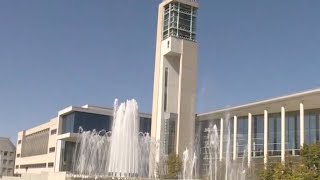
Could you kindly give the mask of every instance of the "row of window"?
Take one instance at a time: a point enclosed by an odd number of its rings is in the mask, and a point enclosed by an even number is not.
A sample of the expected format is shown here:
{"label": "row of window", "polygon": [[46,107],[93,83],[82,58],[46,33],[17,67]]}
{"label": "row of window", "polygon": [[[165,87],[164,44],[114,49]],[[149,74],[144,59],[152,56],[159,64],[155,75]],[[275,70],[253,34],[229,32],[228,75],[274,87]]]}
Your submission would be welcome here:
{"label": "row of window", "polygon": [[[285,119],[285,148],[287,154],[295,155],[299,155],[300,143],[300,114],[298,110],[293,112],[286,112]],[[281,113],[268,114],[268,152],[269,156],[281,156]],[[304,113],[304,134],[305,144],[311,144],[320,141],[320,109],[313,110],[306,110]],[[264,115],[256,115],[252,117],[252,156],[255,157],[263,156],[264,152]],[[238,157],[242,157],[247,149],[248,139],[248,117],[237,117],[237,138],[236,145]],[[208,134],[204,130],[210,126],[210,124],[216,125],[220,131],[220,119],[216,119],[214,120],[198,121],[197,125],[200,129],[201,146],[203,157],[206,156],[207,149]],[[233,118],[229,118],[228,123],[224,127],[230,127],[230,153],[233,154],[233,142],[234,122]],[[224,138],[223,146],[226,147],[228,138]],[[227,137],[228,128],[224,129],[224,137]]]}
{"label": "row of window", "polygon": [[54,163],[52,162],[48,162],[50,163],[45,164],[47,163],[30,164],[20,165],[21,166],[17,165],[15,167],[16,169],[20,169],[18,168],[22,169],[37,168],[46,168],[46,167],[50,168],[54,167]]}
{"label": "row of window", "polygon": [[[53,129],[53,131],[52,129],[50,134],[53,135],[57,133],[57,129]],[[21,144],[22,142],[22,140],[18,140],[18,144]]]}
{"label": "row of window", "polygon": [[[51,147],[50,149],[49,147],[49,153],[51,153],[55,152],[55,147]],[[21,156],[19,152],[17,155],[17,159],[18,158]]]}
{"label": "row of window", "polygon": [[4,174],[11,175],[13,173],[13,169],[11,168],[6,169],[8,168],[2,168],[2,175],[6,175]]}
{"label": "row of window", "polygon": [[4,165],[13,165],[14,160],[13,162],[13,160],[9,160],[9,161],[5,159],[2,161],[3,166]]}
{"label": "row of window", "polygon": [[14,152],[4,151],[0,151],[0,155],[2,155],[6,157],[7,156],[14,156]]}
{"label": "row of window", "polygon": [[49,134],[49,128],[46,129],[26,136],[25,137],[23,140],[22,146],[21,149],[21,155],[22,157],[26,157],[38,155],[47,154],[48,150]]}

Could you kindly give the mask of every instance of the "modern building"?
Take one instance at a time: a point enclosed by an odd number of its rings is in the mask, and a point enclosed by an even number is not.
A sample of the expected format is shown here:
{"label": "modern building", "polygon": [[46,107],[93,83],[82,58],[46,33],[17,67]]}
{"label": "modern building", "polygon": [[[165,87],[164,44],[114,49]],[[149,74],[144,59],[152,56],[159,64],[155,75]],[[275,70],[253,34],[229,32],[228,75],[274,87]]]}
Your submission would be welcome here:
{"label": "modern building", "polygon": [[[320,140],[320,89],[312,90],[223,109],[205,113],[196,114],[195,107],[197,71],[197,53],[196,30],[197,11],[199,6],[196,0],[165,0],[159,5],[158,14],[158,22],[155,63],[152,116],[148,114],[140,113],[140,132],[151,132],[151,136],[160,143],[165,154],[175,153],[181,156],[185,148],[193,144],[197,145],[201,157],[198,158],[202,174],[207,173],[209,157],[208,152],[208,128],[216,125],[220,139],[219,144],[219,160],[223,161],[226,157],[227,143],[232,161],[244,161],[249,166],[253,164],[262,166],[271,159],[285,163],[286,155],[299,156],[301,145],[314,143]],[[80,126],[85,130],[111,130],[113,110],[106,108],[86,105],[81,107],[69,107],[59,111],[57,117],[53,118],[49,122],[25,131],[19,132],[17,144],[15,173],[66,172],[71,170],[73,153],[78,130]]]}
{"label": "modern building", "polygon": [[14,145],[9,138],[0,137],[0,177],[3,176],[13,176],[14,171],[15,159],[15,153],[16,149]]}
{"label": "modern building", "polygon": [[230,132],[230,152],[233,160],[241,159],[244,157],[249,166],[254,163],[254,165],[262,165],[270,160],[285,162],[286,155],[299,156],[301,146],[318,142],[320,139],[320,88],[312,90],[260,101],[210,112],[197,114],[196,120],[197,134],[200,142],[201,162],[200,164],[203,171],[207,168],[208,156],[207,138],[208,132],[205,130],[211,125],[216,125],[218,129],[220,138],[220,149],[219,160],[226,158],[226,140],[228,140],[228,129]]}
{"label": "modern building", "polygon": [[[58,172],[67,172],[71,170],[72,166],[72,159],[77,137],[79,131],[79,127],[82,127],[84,131],[92,130],[94,129],[98,131],[103,130],[110,131],[112,126],[113,114],[113,109],[86,105],[85,106],[79,107],[71,106],[59,111],[57,117],[55,117],[48,122],[33,128],[19,132],[18,135],[16,157],[15,174],[23,174],[27,173],[32,174],[39,174],[43,172],[47,172],[51,173]],[[151,115],[142,113],[139,113],[140,117],[140,132],[146,132],[150,133],[151,129]]]}
{"label": "modern building", "polygon": [[209,126],[217,125],[220,141],[219,159],[223,160],[226,156],[226,140],[231,141],[230,146],[231,159],[235,161],[244,157],[249,167],[252,163],[264,165],[270,158],[284,162],[286,155],[298,156],[302,145],[316,142],[320,140],[320,89],[313,90],[261,101],[200,114],[195,114],[195,104],[197,69],[197,60],[196,25],[198,6],[198,2],[194,0],[163,0],[158,9],[158,24],[156,42],[153,98],[152,121],[152,136],[161,142],[165,154],[174,153],[181,155],[184,149],[194,143],[200,145],[200,164],[203,173],[208,167],[208,148],[207,139]]}
{"label": "modern building", "polygon": [[153,96],[152,119],[152,137],[157,140],[164,143],[162,149],[167,153],[176,153],[181,155],[185,148],[192,143],[194,134],[195,108],[197,69],[197,55],[198,57],[196,38],[196,21],[198,6],[197,0],[165,0],[159,5],[158,14],[158,23],[155,60],[154,85]]}

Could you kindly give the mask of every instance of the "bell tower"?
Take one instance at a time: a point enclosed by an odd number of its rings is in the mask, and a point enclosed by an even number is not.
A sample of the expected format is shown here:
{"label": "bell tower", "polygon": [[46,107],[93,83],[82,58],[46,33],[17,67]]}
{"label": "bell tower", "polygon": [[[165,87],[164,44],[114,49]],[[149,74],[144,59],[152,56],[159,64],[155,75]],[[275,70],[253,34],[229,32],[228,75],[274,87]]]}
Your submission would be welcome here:
{"label": "bell tower", "polygon": [[158,21],[155,60],[154,82],[153,97],[152,120],[152,126],[151,133],[152,137],[161,143],[160,150],[167,154],[174,153],[179,154],[182,158],[182,152],[193,142],[194,134],[195,112],[196,87],[197,75],[197,62],[198,50],[196,39],[196,25],[198,6],[197,0],[165,0],[159,5],[158,14]]}

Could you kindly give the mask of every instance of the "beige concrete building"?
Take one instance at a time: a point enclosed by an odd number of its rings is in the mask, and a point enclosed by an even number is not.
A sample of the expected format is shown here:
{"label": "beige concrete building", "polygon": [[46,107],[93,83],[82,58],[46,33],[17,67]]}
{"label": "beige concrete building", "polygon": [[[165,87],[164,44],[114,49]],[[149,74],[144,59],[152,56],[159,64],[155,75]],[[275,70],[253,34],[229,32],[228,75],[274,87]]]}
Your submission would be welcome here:
{"label": "beige concrete building", "polygon": [[197,54],[196,31],[196,19],[198,7],[198,3],[194,0],[165,0],[159,5],[158,16],[158,22],[157,37],[155,59],[154,85],[153,94],[152,123],[152,137],[163,143],[161,150],[165,153],[176,153],[181,155],[184,149],[192,143],[193,139],[195,116],[195,103],[196,91],[197,69]]}
{"label": "beige concrete building", "polygon": [[14,145],[10,140],[9,138],[0,137],[0,177],[3,176],[12,176],[14,172],[15,158],[15,153],[16,149]]}
{"label": "beige concrete building", "polygon": [[33,128],[19,132],[17,142],[16,161],[15,172],[16,174],[27,173],[37,173],[43,171],[50,172],[54,172],[54,168],[56,151],[56,144],[58,124],[58,117],[52,119],[48,122]]}
{"label": "beige concrete building", "polygon": [[[57,117],[52,118],[49,122],[40,125],[30,129],[19,132],[18,134],[15,171],[16,174],[36,174],[51,173],[51,176],[66,176],[61,172],[70,172],[72,169],[73,154],[75,147],[75,143],[79,127],[81,127],[86,131],[95,129],[99,131],[103,129],[107,131],[111,131],[113,110],[109,108],[85,105],[86,106],[79,107],[71,106],[59,111]],[[151,132],[151,115],[142,113],[140,113],[140,132]]]}

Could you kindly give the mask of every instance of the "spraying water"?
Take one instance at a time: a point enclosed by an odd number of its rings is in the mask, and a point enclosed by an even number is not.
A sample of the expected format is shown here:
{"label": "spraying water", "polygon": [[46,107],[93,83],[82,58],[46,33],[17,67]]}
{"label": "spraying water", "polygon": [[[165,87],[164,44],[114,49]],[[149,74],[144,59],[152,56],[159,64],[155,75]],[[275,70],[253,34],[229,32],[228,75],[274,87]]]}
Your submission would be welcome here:
{"label": "spraying water", "polygon": [[[243,154],[245,155],[242,157],[240,157],[236,160],[231,160],[231,148],[238,148],[236,147],[231,147],[231,140],[233,140],[231,133],[231,128],[230,121],[226,121],[227,133],[223,135],[223,136],[226,141],[225,145],[226,149],[225,156],[220,160],[219,156],[220,152],[220,137],[218,129],[216,125],[210,124],[208,128],[204,129],[207,134],[206,148],[208,148],[209,156],[208,160],[209,166],[207,171],[209,180],[245,180],[247,176],[246,177],[247,171],[247,166],[245,162],[247,153],[247,148],[245,148]],[[227,119],[229,119],[227,115]],[[225,170],[224,172],[221,170]]]}
{"label": "spraying water", "polygon": [[118,101],[115,99],[114,108],[114,117],[112,129],[112,132],[101,131],[97,132],[95,130],[91,131],[84,131],[80,128],[79,138],[76,143],[76,151],[73,158],[74,165],[73,172],[76,176],[92,178],[105,177],[109,176],[116,177],[151,177],[152,175],[149,164],[153,164],[155,155],[156,144],[151,139],[148,133],[143,133],[139,132],[139,125],[140,119],[138,113],[138,106],[136,100],[129,100],[125,103],[118,105]]}
{"label": "spraying water", "polygon": [[187,147],[183,153],[183,171],[182,176],[184,180],[189,179],[193,179],[197,168],[196,167],[196,163],[197,159],[196,152],[190,151]]}
{"label": "spraying water", "polygon": [[2,152],[0,152],[0,179],[2,176]]}

